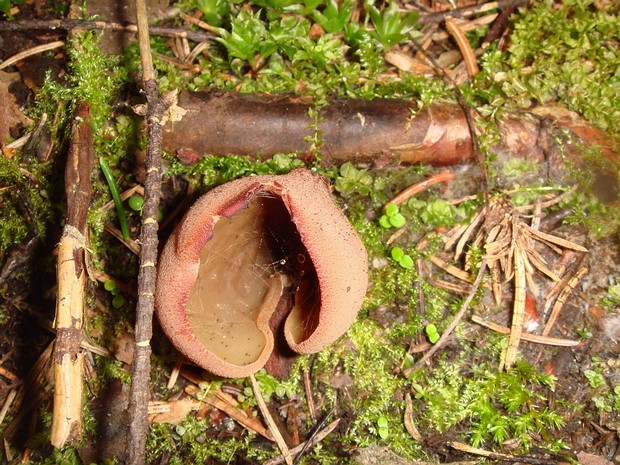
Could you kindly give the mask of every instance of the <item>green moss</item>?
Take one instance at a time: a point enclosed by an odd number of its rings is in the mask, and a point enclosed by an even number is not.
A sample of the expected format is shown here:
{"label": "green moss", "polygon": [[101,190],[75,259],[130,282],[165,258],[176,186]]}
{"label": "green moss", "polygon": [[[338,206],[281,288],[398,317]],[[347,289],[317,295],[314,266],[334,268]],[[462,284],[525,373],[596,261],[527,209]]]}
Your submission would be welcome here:
{"label": "green moss", "polygon": [[[463,363],[443,361],[429,375],[419,370],[411,378],[422,425],[443,432],[458,425],[466,429],[469,442],[475,446],[486,446],[490,443],[501,444],[508,439],[515,439],[523,450],[528,450],[533,443],[533,436],[541,434],[546,438],[551,438],[554,430],[564,426],[565,420],[558,414],[548,408],[548,396],[554,389],[554,376],[537,373],[533,367],[523,362],[518,363],[514,369],[507,372],[499,372],[488,364],[472,365],[467,369]],[[547,445],[552,448],[560,445],[556,442],[546,439]]]}
{"label": "green moss", "polygon": [[545,0],[523,9],[515,18],[510,44],[505,54],[491,49],[483,57],[483,73],[478,77],[477,85],[487,82],[479,87],[492,90],[487,96],[487,102],[495,107],[513,102],[526,106],[532,100],[542,103],[561,102],[568,108],[577,112],[596,125],[618,135],[618,120],[620,113],[618,106],[620,84],[620,52],[613,42],[620,33],[617,5],[600,9],[594,7],[591,0],[569,0],[560,5],[550,0]]}

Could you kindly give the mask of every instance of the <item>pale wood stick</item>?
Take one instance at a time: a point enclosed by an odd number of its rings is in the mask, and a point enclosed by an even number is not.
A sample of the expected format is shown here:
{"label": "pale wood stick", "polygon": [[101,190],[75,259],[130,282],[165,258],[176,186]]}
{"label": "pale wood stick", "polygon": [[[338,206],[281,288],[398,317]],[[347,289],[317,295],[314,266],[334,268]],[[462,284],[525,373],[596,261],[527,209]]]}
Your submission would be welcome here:
{"label": "pale wood stick", "polygon": [[[562,347],[575,347],[582,346],[583,342],[574,340],[550,337],[523,332],[521,336],[521,339],[529,342]],[[483,326],[503,334],[510,334],[510,329],[508,327],[484,320],[484,319],[476,315],[471,316],[472,321]]]}
{"label": "pale wood stick", "polygon": [[272,417],[260,391],[260,388],[254,376],[255,375],[250,375],[250,379],[252,387],[258,406],[269,429],[273,436],[276,443],[282,454],[287,465],[293,465],[293,460],[290,451],[279,430]]}
{"label": "pale wood stick", "polygon": [[81,347],[84,312],[84,295],[86,279],[86,269],[84,261],[84,254],[87,249],[86,238],[86,216],[91,195],[90,173],[92,169],[94,157],[94,146],[92,133],[89,123],[89,107],[83,103],[77,110],[72,129],[71,140],[65,175],[67,202],[67,218],[62,237],[58,248],[57,297],[55,323],[56,335],[52,359],[54,378],[54,402],[50,441],[54,447],[61,448],[68,442],[74,444],[80,439],[82,427],[82,399],[83,387],[82,380],[84,357]]}

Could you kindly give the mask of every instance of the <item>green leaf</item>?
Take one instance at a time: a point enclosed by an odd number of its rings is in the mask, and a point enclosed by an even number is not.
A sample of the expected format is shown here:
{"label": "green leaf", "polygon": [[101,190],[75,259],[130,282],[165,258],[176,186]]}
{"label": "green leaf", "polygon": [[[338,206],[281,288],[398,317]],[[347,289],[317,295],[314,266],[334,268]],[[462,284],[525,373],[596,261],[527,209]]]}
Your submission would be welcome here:
{"label": "green leaf", "polygon": [[407,255],[404,255],[399,261],[399,265],[404,268],[407,269],[412,269],[414,265],[414,262],[411,256]]}
{"label": "green leaf", "polygon": [[387,229],[391,228],[392,226],[392,225],[388,216],[386,215],[382,215],[379,220],[380,225],[384,228]]}
{"label": "green leaf", "polygon": [[397,228],[403,227],[405,225],[406,221],[405,217],[401,214],[400,213],[396,213],[395,215],[389,217],[389,220],[392,225],[393,226]]}
{"label": "green leaf", "polygon": [[425,327],[425,331],[427,335],[433,334],[437,334],[438,332],[436,326],[433,324],[429,324]]}
{"label": "green leaf", "polygon": [[391,249],[391,256],[395,261],[400,262],[405,255],[405,254],[402,248],[398,247],[395,247]]}
{"label": "green leaf", "polygon": [[391,203],[387,205],[385,209],[385,214],[390,217],[391,217],[398,213],[399,212],[399,208],[397,204]]}

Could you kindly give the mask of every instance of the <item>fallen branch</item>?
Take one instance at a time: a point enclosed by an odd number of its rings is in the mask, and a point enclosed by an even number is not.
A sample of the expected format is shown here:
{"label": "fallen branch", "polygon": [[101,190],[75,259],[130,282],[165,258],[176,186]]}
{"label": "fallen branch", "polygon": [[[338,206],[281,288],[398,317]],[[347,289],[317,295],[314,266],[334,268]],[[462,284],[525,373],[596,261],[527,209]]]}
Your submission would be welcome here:
{"label": "fallen branch", "polygon": [[161,97],[153,69],[149,40],[149,29],[147,21],[145,0],[136,0],[136,5],[138,28],[138,37],[142,66],[143,89],[147,100],[146,112],[147,132],[147,142],[145,166],[146,172],[140,236],[141,249],[140,253],[138,283],[138,297],[134,337],[134,356],[132,366],[132,379],[129,398],[129,425],[127,441],[128,458],[127,463],[131,465],[143,465],[146,460],[146,439],[148,428],[148,408],[152,327],[158,248],[158,225],[157,218],[161,192],[161,148],[162,132],[160,123],[168,106],[167,100]]}
{"label": "fallen branch", "polygon": [[65,177],[67,204],[66,224],[58,248],[58,279],[56,313],[55,320],[56,338],[53,351],[54,393],[53,417],[50,438],[51,444],[60,449],[67,442],[74,444],[80,439],[82,427],[82,391],[83,353],[81,347],[86,271],[84,260],[84,252],[86,248],[86,218],[91,195],[90,174],[93,166],[94,154],[93,136],[89,123],[89,106],[83,103],[77,110],[73,124]]}
{"label": "fallen branch", "polygon": [[[321,148],[324,163],[340,164],[346,161],[377,162],[429,163],[436,165],[453,165],[476,161],[467,120],[459,104],[444,100],[435,102],[420,109],[415,101],[393,99],[353,100],[335,102],[320,110],[318,117],[322,143]],[[182,162],[192,164],[205,154],[246,156],[267,158],[275,154],[296,152],[308,158],[312,156],[311,141],[314,135],[313,120],[308,114],[313,103],[287,96],[261,96],[216,92],[194,92],[184,91],[179,94],[176,117],[164,127],[163,149],[177,153]],[[565,165],[559,150],[553,150],[567,133],[587,145],[598,145],[609,160],[618,164],[618,146],[601,131],[590,125],[577,115],[559,107],[537,107],[532,112],[507,114],[498,121],[499,141],[489,149],[501,159],[516,157],[532,160],[548,167],[548,172],[555,173]],[[576,158],[580,155],[574,144],[563,144],[566,155]]]}

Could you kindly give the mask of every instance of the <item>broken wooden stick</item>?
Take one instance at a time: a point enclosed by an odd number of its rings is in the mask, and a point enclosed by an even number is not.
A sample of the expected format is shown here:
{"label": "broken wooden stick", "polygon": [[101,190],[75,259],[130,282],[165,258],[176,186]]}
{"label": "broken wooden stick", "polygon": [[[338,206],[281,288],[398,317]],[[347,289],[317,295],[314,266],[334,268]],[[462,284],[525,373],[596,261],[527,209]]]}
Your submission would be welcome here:
{"label": "broken wooden stick", "polygon": [[58,249],[58,284],[55,323],[56,337],[53,351],[54,395],[53,416],[50,439],[53,446],[60,448],[67,442],[74,443],[79,440],[82,428],[82,391],[83,353],[80,347],[82,332],[86,275],[84,253],[87,247],[86,230],[86,217],[91,196],[90,174],[92,170],[94,155],[93,138],[89,123],[89,106],[83,103],[77,109],[73,125],[65,175],[67,206],[66,222]]}
{"label": "broken wooden stick", "polygon": [[[318,128],[308,112],[314,108],[312,101],[285,95],[245,95],[228,92],[199,92],[181,91],[178,97],[178,104],[171,111],[173,118],[164,126],[163,149],[177,154],[181,161],[188,164],[194,163],[203,155],[239,155],[265,159],[275,154],[298,152],[301,157],[312,158],[312,141],[316,130],[320,131],[322,161],[326,164],[340,164],[346,161],[383,163],[392,162],[455,165],[475,161],[471,134],[463,109],[456,101],[438,100],[424,107],[414,100],[398,99],[353,99],[336,101],[318,110]],[[555,173],[565,165],[556,141],[566,139],[566,134],[586,145],[599,145],[605,157],[619,165],[618,147],[604,132],[592,126],[573,112],[555,106],[534,108],[531,112],[509,113],[496,122],[499,133],[498,142],[488,149],[501,160],[519,157],[548,165],[548,172]],[[562,148],[565,154],[578,160],[580,153],[576,143],[565,143]]]}

